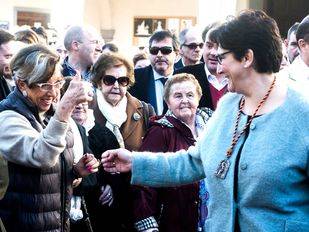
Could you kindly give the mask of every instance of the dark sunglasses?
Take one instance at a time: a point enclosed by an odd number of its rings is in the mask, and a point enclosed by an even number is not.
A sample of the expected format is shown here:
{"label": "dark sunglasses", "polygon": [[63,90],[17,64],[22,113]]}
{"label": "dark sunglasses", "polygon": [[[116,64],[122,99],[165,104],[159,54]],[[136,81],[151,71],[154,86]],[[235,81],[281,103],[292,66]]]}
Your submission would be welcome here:
{"label": "dark sunglasses", "polygon": [[233,51],[228,51],[220,54],[218,54],[215,56],[219,64],[222,64],[222,60],[224,59],[226,54],[230,53]]}
{"label": "dark sunglasses", "polygon": [[201,50],[203,47],[204,43],[192,43],[188,44],[183,44],[183,46],[185,46],[192,50],[195,50],[198,46]]}
{"label": "dark sunglasses", "polygon": [[171,53],[173,50],[173,48],[169,46],[164,46],[162,47],[151,47],[149,50],[150,54],[155,55],[157,55],[160,50],[163,55],[167,55]]}
{"label": "dark sunglasses", "polygon": [[129,78],[125,76],[117,78],[113,76],[109,75],[105,75],[102,79],[103,83],[108,86],[115,85],[113,84],[117,81],[119,85],[122,85],[120,86],[125,87],[129,85]]}

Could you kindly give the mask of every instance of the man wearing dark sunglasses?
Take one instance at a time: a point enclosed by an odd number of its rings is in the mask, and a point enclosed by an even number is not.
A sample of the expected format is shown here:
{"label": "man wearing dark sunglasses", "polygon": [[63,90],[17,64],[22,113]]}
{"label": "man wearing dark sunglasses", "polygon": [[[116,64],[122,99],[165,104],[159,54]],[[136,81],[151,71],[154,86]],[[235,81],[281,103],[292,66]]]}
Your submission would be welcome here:
{"label": "man wearing dark sunglasses", "polygon": [[168,31],[163,30],[155,32],[150,38],[149,43],[149,57],[151,64],[145,68],[135,69],[135,85],[129,90],[131,94],[140,100],[144,101],[151,104],[154,108],[157,114],[160,115],[167,110],[167,106],[164,104],[163,97],[163,87],[165,82],[169,77],[173,75],[174,69],[174,63],[178,49],[178,42],[176,37]]}
{"label": "man wearing dark sunglasses", "polygon": [[218,102],[221,97],[227,92],[227,79],[221,74],[217,73],[218,60],[216,56],[218,47],[217,39],[218,37],[217,28],[220,24],[214,24],[210,26],[205,38],[205,42],[203,52],[203,59],[205,63],[202,63],[190,66],[186,66],[182,68],[175,71],[175,74],[180,73],[188,73],[194,75],[198,81],[201,86],[203,95],[199,103],[199,107],[206,107],[215,110]]}
{"label": "man wearing dark sunglasses", "polygon": [[197,28],[191,28],[187,29],[184,29],[184,30],[180,32],[179,37],[180,47],[180,51],[181,59],[176,63],[175,64],[175,68],[176,70],[189,65],[194,65],[200,63],[200,60],[202,56],[203,46],[203,41],[201,35],[201,34]]}

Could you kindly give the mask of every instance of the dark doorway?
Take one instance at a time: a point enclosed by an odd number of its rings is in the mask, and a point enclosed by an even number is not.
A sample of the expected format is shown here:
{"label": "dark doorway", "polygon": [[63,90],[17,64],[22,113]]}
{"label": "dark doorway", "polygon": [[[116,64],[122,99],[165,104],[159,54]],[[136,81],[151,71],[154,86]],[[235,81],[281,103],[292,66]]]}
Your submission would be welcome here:
{"label": "dark doorway", "polygon": [[47,13],[36,12],[22,11],[17,11],[17,25],[20,26],[25,25],[34,26],[34,23],[39,22],[43,26],[46,28],[47,28],[48,24],[50,21],[50,15]]}
{"label": "dark doorway", "polygon": [[277,23],[280,30],[281,35],[284,39],[286,37],[288,29],[296,22],[300,22],[305,16],[309,14],[309,1],[307,0],[263,0],[263,10],[269,15],[275,19]]}

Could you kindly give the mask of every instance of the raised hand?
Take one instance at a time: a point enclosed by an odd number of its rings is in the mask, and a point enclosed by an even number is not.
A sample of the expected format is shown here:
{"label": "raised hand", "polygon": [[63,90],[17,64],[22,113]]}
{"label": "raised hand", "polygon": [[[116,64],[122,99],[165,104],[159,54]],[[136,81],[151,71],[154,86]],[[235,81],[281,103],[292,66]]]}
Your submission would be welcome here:
{"label": "raised hand", "polygon": [[87,153],[82,157],[74,167],[75,171],[80,175],[78,176],[84,177],[90,174],[98,171],[98,166],[99,168],[100,163],[94,156],[93,154],[89,154]]}
{"label": "raised hand", "polygon": [[77,75],[73,77],[67,90],[60,101],[57,107],[55,114],[56,115],[58,120],[66,122],[68,121],[76,105],[80,104],[81,103],[92,101],[93,97],[93,93],[87,82],[81,80],[81,77],[78,73]]}
{"label": "raised hand", "polygon": [[127,172],[131,170],[132,164],[132,153],[126,149],[120,148],[121,149],[111,150],[105,151],[102,155],[101,160],[104,170],[111,173],[122,172]]}

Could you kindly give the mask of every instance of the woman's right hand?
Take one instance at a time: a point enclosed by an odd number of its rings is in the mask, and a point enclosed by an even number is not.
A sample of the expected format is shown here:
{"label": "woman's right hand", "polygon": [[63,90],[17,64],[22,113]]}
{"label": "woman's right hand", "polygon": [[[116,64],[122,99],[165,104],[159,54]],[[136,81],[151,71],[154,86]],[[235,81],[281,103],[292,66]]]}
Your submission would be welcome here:
{"label": "woman's right hand", "polygon": [[131,170],[132,166],[132,153],[125,149],[121,148],[119,149],[113,150],[109,150],[104,152],[101,157],[102,158],[101,160],[104,170],[111,173],[122,172],[128,172]]}
{"label": "woman's right hand", "polygon": [[89,87],[90,83],[81,80],[81,78],[80,74],[77,74],[77,75],[73,77],[67,90],[59,102],[56,110],[55,114],[58,120],[61,121],[68,122],[68,121],[71,116],[73,110],[74,110],[75,106],[81,103],[92,101],[93,97],[93,93]]}

